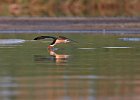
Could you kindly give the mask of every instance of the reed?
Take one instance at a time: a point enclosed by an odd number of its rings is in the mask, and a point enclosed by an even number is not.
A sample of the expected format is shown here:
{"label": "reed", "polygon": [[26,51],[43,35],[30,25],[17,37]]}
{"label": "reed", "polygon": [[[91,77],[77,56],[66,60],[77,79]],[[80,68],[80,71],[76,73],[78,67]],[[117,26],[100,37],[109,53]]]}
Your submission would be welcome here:
{"label": "reed", "polygon": [[139,16],[140,14],[140,8],[139,3],[140,5],[140,0],[4,0],[0,1],[0,15],[3,16],[3,15],[6,16]]}

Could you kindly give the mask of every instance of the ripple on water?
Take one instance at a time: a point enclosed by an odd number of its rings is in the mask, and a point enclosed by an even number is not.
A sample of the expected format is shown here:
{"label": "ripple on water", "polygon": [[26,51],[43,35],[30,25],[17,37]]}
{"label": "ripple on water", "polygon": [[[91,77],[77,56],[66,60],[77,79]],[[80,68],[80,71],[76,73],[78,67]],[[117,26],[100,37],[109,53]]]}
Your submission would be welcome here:
{"label": "ripple on water", "polygon": [[26,41],[22,39],[0,39],[0,45],[4,45],[17,44],[24,43]]}
{"label": "ripple on water", "polygon": [[125,41],[137,41],[135,42],[140,41],[140,38],[119,38],[120,40]]}
{"label": "ripple on water", "polygon": [[92,50],[97,48],[79,48],[77,49],[86,50]]}
{"label": "ripple on water", "polygon": [[123,47],[104,47],[102,48],[114,49],[122,49],[133,48],[131,47],[127,47],[121,46]]}

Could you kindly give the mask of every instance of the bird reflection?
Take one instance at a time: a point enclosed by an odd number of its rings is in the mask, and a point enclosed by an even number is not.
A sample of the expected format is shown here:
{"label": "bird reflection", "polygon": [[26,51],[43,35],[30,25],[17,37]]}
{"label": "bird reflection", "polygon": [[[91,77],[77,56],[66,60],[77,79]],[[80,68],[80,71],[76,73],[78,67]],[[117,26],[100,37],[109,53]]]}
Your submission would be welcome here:
{"label": "bird reflection", "polygon": [[48,47],[48,52],[50,56],[49,57],[42,55],[36,55],[34,56],[35,60],[36,61],[41,63],[44,62],[49,62],[47,61],[51,62],[55,62],[57,66],[58,65],[63,65],[67,64],[68,60],[70,56],[71,55],[61,54],[56,53],[56,49],[55,51],[53,47],[53,49],[49,48]]}

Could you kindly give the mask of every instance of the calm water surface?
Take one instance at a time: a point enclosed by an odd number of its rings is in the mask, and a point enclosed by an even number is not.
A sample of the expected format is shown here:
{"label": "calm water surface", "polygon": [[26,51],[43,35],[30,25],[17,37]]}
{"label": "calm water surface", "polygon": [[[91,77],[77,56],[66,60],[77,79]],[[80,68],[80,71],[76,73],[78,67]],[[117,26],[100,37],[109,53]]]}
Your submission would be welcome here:
{"label": "calm water surface", "polygon": [[139,39],[139,36],[115,35],[104,35],[82,34],[59,34],[68,37],[74,40],[78,41],[78,43],[63,44],[56,46],[57,50],[53,54],[47,50],[47,46],[48,46],[51,40],[49,39],[45,41],[32,41],[33,38],[39,35],[51,35],[49,34],[0,34],[0,71],[0,100],[140,100],[140,41],[128,41],[136,38]]}

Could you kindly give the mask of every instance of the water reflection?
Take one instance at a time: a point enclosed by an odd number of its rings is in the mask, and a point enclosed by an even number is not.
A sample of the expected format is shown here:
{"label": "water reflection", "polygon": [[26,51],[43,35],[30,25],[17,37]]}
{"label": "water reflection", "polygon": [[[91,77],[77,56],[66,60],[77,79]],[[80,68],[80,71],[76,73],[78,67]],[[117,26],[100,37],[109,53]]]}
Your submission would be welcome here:
{"label": "water reflection", "polygon": [[[49,51],[41,50],[44,48],[44,44],[41,42],[33,43],[35,42],[28,42],[24,43],[20,46],[16,46],[12,49],[6,48],[0,49],[1,58],[0,59],[0,100],[61,100],[140,100],[140,81],[139,76],[140,65],[139,61],[140,57],[139,42],[125,42],[118,40],[118,36],[111,35],[111,39],[108,35],[106,39],[105,36],[98,36],[86,35],[87,37],[78,40],[90,43],[95,43],[85,47],[87,48],[81,48],[86,46],[84,43],[79,43],[78,46],[80,48],[71,51],[68,45],[66,51],[71,55],[64,54],[63,50],[47,50]],[[125,44],[119,44],[119,42],[123,43]],[[71,35],[74,37],[77,35]],[[34,60],[32,59],[34,54]],[[134,49],[129,49],[132,47]],[[75,59],[70,59],[73,57]],[[85,34],[83,36],[85,37]]]}
{"label": "water reflection", "polygon": [[[114,77],[106,76],[100,77],[92,76],[84,75],[86,76],[75,75],[69,74],[71,75],[66,75],[67,74],[65,69],[63,68],[54,68],[56,69],[51,68],[53,69],[48,69],[47,73],[48,72],[51,71],[51,73],[56,73],[62,71],[66,73],[64,76],[64,74],[57,75],[53,74],[44,75],[40,76],[17,76],[19,77],[6,76],[0,77],[0,99],[3,100],[34,100],[34,98],[36,98],[35,100],[44,100],[44,98],[48,100],[107,100],[113,100],[111,99],[118,100],[138,100],[140,99],[139,94],[139,87],[140,89],[139,83],[140,83],[139,79],[133,78],[134,77],[129,78],[128,76],[120,77]],[[37,70],[32,71],[37,73]],[[135,76],[138,77],[140,76]]]}
{"label": "water reflection", "polygon": [[[86,75],[87,76],[81,75],[76,75],[71,73],[74,73],[70,70],[67,70],[66,66],[55,66],[55,69],[52,65],[51,69],[49,66],[46,65],[46,67],[49,67],[46,71],[48,73],[46,76],[36,77],[27,77],[23,78],[24,80],[29,81],[34,81],[32,86],[28,84],[27,88],[31,88],[36,91],[33,91],[32,96],[36,98],[36,100],[43,100],[43,98],[45,98],[49,100],[95,100],[95,96],[94,95],[95,91],[93,88],[94,80],[90,80],[92,79],[96,79],[98,77],[94,76]],[[44,62],[48,62],[48,61],[57,63],[55,64],[58,65],[66,65],[70,56],[71,55],[62,54],[58,54],[56,53],[57,51],[53,49],[48,49],[49,57],[42,55],[35,55],[34,58],[36,62],[40,62],[40,63]],[[26,96],[27,95],[23,96],[26,97]],[[26,99],[28,98],[23,98]],[[80,68],[79,70],[81,70]],[[88,68],[87,69],[88,71]]]}
{"label": "water reflection", "polygon": [[17,87],[17,83],[13,81],[13,77],[11,76],[4,76],[2,77],[1,75],[0,80],[0,99],[3,100],[11,100],[11,96],[12,97],[18,94],[17,93],[15,90],[14,92],[12,88],[14,87]]}
{"label": "water reflection", "polygon": [[57,51],[49,49],[48,48],[48,52],[50,56],[48,57],[45,55],[34,55],[34,57],[35,61],[40,62],[47,62],[48,61],[57,63],[55,64],[57,65],[65,65],[67,63],[70,56],[71,55],[63,54],[59,54],[55,52]]}
{"label": "water reflection", "polygon": [[50,50],[49,51],[50,56],[54,57],[54,59],[57,65],[58,63],[58,65],[61,64],[61,65],[67,62],[69,57],[69,55],[63,54],[58,54],[54,51]]}

